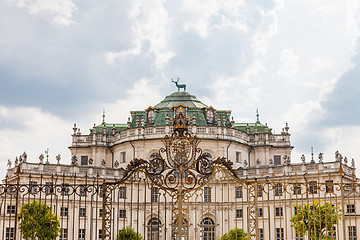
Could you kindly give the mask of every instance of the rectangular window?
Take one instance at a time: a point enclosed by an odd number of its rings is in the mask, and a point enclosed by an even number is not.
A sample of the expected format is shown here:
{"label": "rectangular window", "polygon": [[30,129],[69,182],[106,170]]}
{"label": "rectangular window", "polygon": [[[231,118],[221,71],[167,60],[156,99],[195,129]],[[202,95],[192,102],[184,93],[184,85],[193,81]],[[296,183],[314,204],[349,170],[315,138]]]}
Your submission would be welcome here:
{"label": "rectangular window", "polygon": [[281,155],[274,155],[274,165],[281,165]]}
{"label": "rectangular window", "polygon": [[283,228],[276,228],[276,240],[284,240],[284,233]]}
{"label": "rectangular window", "polygon": [[68,216],[68,208],[66,207],[61,207],[60,210],[60,216]]}
{"label": "rectangular window", "polygon": [[88,156],[81,156],[81,165],[88,165]]}
{"label": "rectangular window", "polygon": [[259,228],[259,240],[264,240],[264,233],[263,228]]}
{"label": "rectangular window", "polygon": [[236,152],[236,162],[239,163],[241,162],[241,152]]}
{"label": "rectangular window", "polygon": [[237,188],[236,186],[236,198],[242,198],[243,194],[242,190],[242,186],[238,186]]}
{"label": "rectangular window", "polygon": [[62,184],[61,193],[63,195],[69,195],[69,190],[70,192],[69,185],[70,184]]}
{"label": "rectangular window", "polygon": [[102,218],[103,213],[102,209],[99,209],[99,218]]}
{"label": "rectangular window", "polygon": [[317,194],[317,181],[310,181],[309,184],[309,189],[310,193],[315,194]]}
{"label": "rectangular window", "polygon": [[275,196],[281,196],[283,192],[283,189],[281,184],[276,184],[275,187]]}
{"label": "rectangular window", "polygon": [[351,204],[347,205],[347,213],[355,213],[355,205],[354,204]]}
{"label": "rectangular window", "polygon": [[126,198],[126,187],[120,187],[119,190],[119,198],[124,199]]}
{"label": "rectangular window", "polygon": [[48,195],[53,193],[54,191],[53,183],[51,182],[46,182],[45,185],[45,194]]}
{"label": "rectangular window", "polygon": [[80,185],[79,190],[81,198],[82,197],[86,197],[86,190],[87,192],[86,186],[82,185]]}
{"label": "rectangular window", "polygon": [[14,240],[14,238],[15,228],[11,227],[9,228],[8,226],[6,229],[5,240]]}
{"label": "rectangular window", "polygon": [[126,210],[122,209],[120,209],[119,212],[119,218],[126,218]]}
{"label": "rectangular window", "polygon": [[283,216],[283,208],[281,207],[276,207],[275,210],[275,216]]}
{"label": "rectangular window", "polygon": [[80,208],[79,212],[79,216],[81,217],[85,217],[86,215],[86,208]]}
{"label": "rectangular window", "polygon": [[152,187],[151,192],[151,202],[158,202],[159,191],[158,187]]}
{"label": "rectangular window", "polygon": [[324,181],[326,182],[326,193],[333,192],[334,190],[333,180],[328,180]]}
{"label": "rectangular window", "polygon": [[296,184],[292,185],[294,186],[294,195],[302,194],[301,193],[301,184]]}
{"label": "rectangular window", "polygon": [[99,229],[98,234],[98,238],[101,239],[102,239],[102,229]]}
{"label": "rectangular window", "polygon": [[258,197],[262,197],[262,195],[263,189],[261,185],[258,185],[258,195],[257,193]]}
{"label": "rectangular window", "polygon": [[260,208],[258,210],[258,215],[259,217],[263,217],[263,210],[264,209]]}
{"label": "rectangular window", "polygon": [[38,191],[38,186],[36,181],[30,181],[30,193],[32,194],[36,194]]}
{"label": "rectangular window", "polygon": [[121,152],[121,161],[122,163],[126,163],[126,152]]}
{"label": "rectangular window", "polygon": [[354,226],[348,226],[348,228],[349,240],[355,240],[357,239],[356,234],[356,227]]}
{"label": "rectangular window", "polygon": [[243,209],[237,209],[236,212],[236,217],[238,218],[242,218],[243,216]]}
{"label": "rectangular window", "polygon": [[297,207],[295,205],[294,210],[294,215],[297,215]]}
{"label": "rectangular window", "polygon": [[85,229],[79,229],[79,240],[85,240]]}
{"label": "rectangular window", "polygon": [[204,187],[204,202],[209,203],[207,202],[211,202],[211,188],[209,187]]}
{"label": "rectangular window", "polygon": [[67,233],[67,229],[66,228],[62,228],[60,234],[61,232],[59,239],[60,240],[67,240],[68,234]]}
{"label": "rectangular window", "polygon": [[7,205],[7,214],[15,214],[16,212],[16,206],[14,205]]}

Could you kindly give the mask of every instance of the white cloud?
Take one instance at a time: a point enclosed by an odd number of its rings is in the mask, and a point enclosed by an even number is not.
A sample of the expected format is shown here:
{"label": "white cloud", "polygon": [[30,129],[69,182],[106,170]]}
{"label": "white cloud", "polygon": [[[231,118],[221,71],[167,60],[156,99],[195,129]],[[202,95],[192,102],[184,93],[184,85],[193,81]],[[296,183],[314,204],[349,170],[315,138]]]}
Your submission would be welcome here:
{"label": "white cloud", "polygon": [[338,78],[334,78],[327,81],[324,81],[321,85],[319,96],[320,101],[326,101],[329,93],[330,94],[334,90],[336,82],[338,81]]}
{"label": "white cloud", "polygon": [[170,44],[170,39],[173,33],[172,24],[173,19],[169,16],[167,11],[164,7],[164,1],[160,0],[152,1],[138,0],[133,2],[132,3],[132,7],[129,11],[129,17],[132,22],[133,40],[133,44],[135,49],[146,46],[147,42],[151,43],[149,51],[155,54],[155,65],[159,68],[164,67],[167,63],[175,54],[175,53]]}
{"label": "white cloud", "polygon": [[247,94],[244,100],[245,104],[250,105],[248,106],[253,106],[260,102],[260,95],[259,97],[260,92],[261,92],[259,88],[248,88],[246,92]]}
{"label": "white cloud", "polygon": [[281,118],[283,122],[288,122],[292,129],[292,132],[296,133],[304,130],[309,127],[308,124],[313,121],[320,119],[323,116],[324,112],[321,105],[317,102],[308,101],[300,104],[293,104],[289,109]]}
{"label": "white cloud", "polygon": [[285,49],[281,51],[280,55],[280,59],[282,63],[282,65],[278,71],[278,73],[277,71],[278,76],[285,78],[291,78],[295,77],[298,71],[299,60],[299,56],[295,55],[294,51],[291,49]]}
{"label": "white cloud", "polygon": [[[192,31],[196,32],[199,36],[206,39],[213,28],[218,30],[228,28],[246,32],[248,30],[248,26],[245,22],[245,17],[246,13],[242,12],[242,8],[246,5],[244,1],[232,0],[220,1],[222,0],[211,0],[206,2],[206,7],[204,7],[204,2],[200,0],[195,0],[191,1],[183,1],[183,5],[182,7],[186,17],[184,20],[183,27],[185,31]],[[215,17],[218,19],[213,23]]]}
{"label": "white cloud", "polygon": [[11,0],[11,2],[15,4],[19,7],[23,7],[28,9],[30,14],[47,14],[51,15],[53,23],[61,25],[68,25],[75,22],[73,20],[73,15],[76,10],[76,5],[70,0]]}
{"label": "white cloud", "polygon": [[9,108],[0,105],[0,123],[3,128],[1,131],[0,140],[0,170],[0,175],[5,177],[5,172],[7,159],[11,159],[13,163],[15,158],[25,151],[27,152],[29,161],[34,162],[38,162],[38,156],[46,150],[46,148],[49,148],[49,161],[54,163],[56,154],[61,154],[64,163],[70,163],[70,154],[67,148],[71,143],[72,124],[48,113],[45,113],[38,108],[25,107]]}
{"label": "white cloud", "polygon": [[321,57],[314,57],[309,60],[309,67],[310,67],[312,72],[320,72],[325,71],[330,68],[333,67],[334,64],[333,63],[329,58]]}
{"label": "white cloud", "polygon": [[[164,97],[160,92],[158,86],[151,85],[149,79],[141,79],[133,84],[132,88],[125,90],[125,96],[115,102],[105,104],[104,107],[106,111],[106,122],[115,123],[125,123],[130,115],[130,111],[143,110],[149,106],[153,106],[160,102]],[[100,121],[99,114],[93,115],[93,119],[98,119]],[[86,128],[88,128],[90,123],[88,122],[86,123],[84,122]]]}

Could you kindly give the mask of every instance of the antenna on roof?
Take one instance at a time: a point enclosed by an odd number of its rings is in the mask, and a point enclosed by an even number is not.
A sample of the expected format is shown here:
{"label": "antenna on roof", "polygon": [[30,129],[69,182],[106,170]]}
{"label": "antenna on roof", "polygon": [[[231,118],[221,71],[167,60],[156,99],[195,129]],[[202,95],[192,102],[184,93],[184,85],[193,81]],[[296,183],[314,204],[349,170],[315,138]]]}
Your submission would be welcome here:
{"label": "antenna on roof", "polygon": [[259,118],[259,114],[258,109],[257,107],[256,114],[257,119],[256,123],[260,123]]}

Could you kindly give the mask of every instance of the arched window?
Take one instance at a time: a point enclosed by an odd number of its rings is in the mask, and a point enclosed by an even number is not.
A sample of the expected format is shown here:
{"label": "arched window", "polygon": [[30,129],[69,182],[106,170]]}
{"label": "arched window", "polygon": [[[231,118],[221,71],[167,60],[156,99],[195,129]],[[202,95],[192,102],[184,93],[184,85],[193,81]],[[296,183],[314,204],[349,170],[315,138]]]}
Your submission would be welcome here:
{"label": "arched window", "polygon": [[215,224],[214,220],[208,217],[207,217],[203,219],[201,223],[201,230],[200,234],[201,240],[215,240]]}
{"label": "arched window", "polygon": [[147,116],[148,114],[148,123],[151,123],[149,124],[153,123],[154,117],[154,110],[149,110]]}
{"label": "arched window", "polygon": [[162,238],[161,222],[160,221],[158,218],[153,218],[149,220],[147,226],[147,239],[157,240],[161,240]]}
{"label": "arched window", "polygon": [[213,159],[212,155],[208,152],[204,152],[203,155],[207,157],[207,160],[208,158],[211,162]]}
{"label": "arched window", "polygon": [[209,109],[206,114],[207,116],[206,115],[207,119],[208,124],[209,123],[213,123],[214,117],[214,112],[213,111]]}
{"label": "arched window", "polygon": [[[188,222],[186,218],[183,218],[182,235],[182,236],[181,240],[188,240]],[[174,232],[173,239],[175,240],[179,240],[178,237],[178,229],[177,218],[174,222],[174,228],[173,226]]]}

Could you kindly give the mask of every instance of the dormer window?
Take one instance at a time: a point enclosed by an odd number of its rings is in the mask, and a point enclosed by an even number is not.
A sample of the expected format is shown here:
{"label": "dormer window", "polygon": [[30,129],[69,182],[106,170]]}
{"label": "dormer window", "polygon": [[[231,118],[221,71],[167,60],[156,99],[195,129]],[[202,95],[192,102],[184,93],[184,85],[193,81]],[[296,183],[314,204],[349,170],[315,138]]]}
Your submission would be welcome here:
{"label": "dormer window", "polygon": [[148,123],[153,123],[154,119],[154,110],[149,110],[147,114],[148,119]]}
{"label": "dormer window", "polygon": [[145,109],[147,119],[147,123],[149,124],[153,124],[154,123],[155,113],[157,110],[158,112],[158,108],[149,106],[147,109]]}
{"label": "dormer window", "polygon": [[182,104],[179,104],[170,108],[171,109],[174,111],[175,116],[179,114],[181,112],[185,117],[186,115],[186,113],[188,109],[188,106],[186,106]]}
{"label": "dormer window", "polygon": [[212,110],[208,110],[206,116],[207,114],[207,121],[208,123],[212,123],[214,119],[214,112]]}

